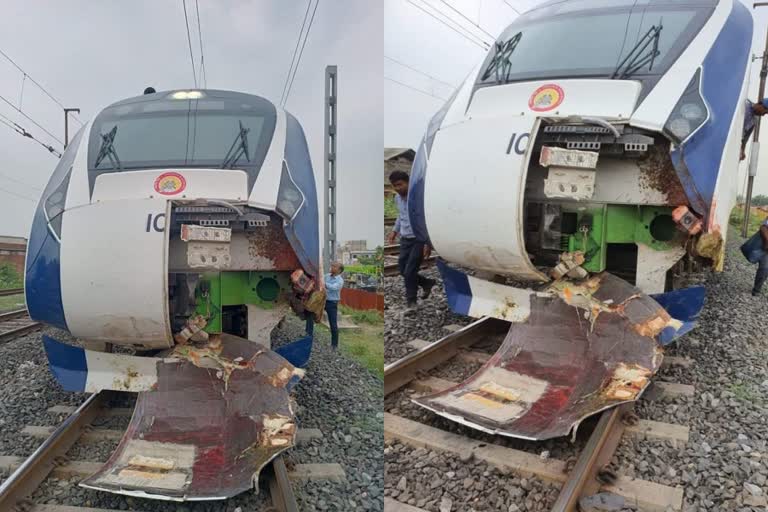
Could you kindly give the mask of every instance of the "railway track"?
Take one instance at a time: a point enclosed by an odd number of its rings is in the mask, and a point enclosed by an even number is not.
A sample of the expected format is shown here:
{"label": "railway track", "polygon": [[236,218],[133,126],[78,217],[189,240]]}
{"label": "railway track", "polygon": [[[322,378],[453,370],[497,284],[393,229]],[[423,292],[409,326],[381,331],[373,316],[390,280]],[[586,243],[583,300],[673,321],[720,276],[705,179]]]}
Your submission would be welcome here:
{"label": "railway track", "polygon": [[[393,244],[391,245],[385,245],[384,250],[385,261],[384,270],[384,276],[394,276],[399,274],[399,270],[397,261],[400,251],[400,244]],[[434,252],[431,256],[423,261],[421,268],[425,268],[434,265],[438,257]]]}
{"label": "railway track", "polygon": [[0,290],[0,296],[8,296],[15,295],[23,293],[23,288],[17,288],[13,289],[8,289]]}
{"label": "railway track", "polygon": [[26,309],[20,309],[0,314],[0,344],[42,327],[41,323],[31,320]]}
{"label": "railway track", "polygon": [[[93,421],[100,417],[121,416],[130,417],[134,409],[115,407],[111,405],[121,393],[109,391],[103,391],[92,395],[78,408],[63,405],[51,407],[48,411],[52,415],[68,414],[67,418],[56,427],[29,425],[22,430],[22,435],[40,438],[42,442],[32,455],[27,458],[0,455],[0,471],[11,474],[0,486],[0,511],[6,512],[118,512],[113,510],[61,505],[50,505],[34,502],[29,497],[49,478],[56,478],[64,482],[73,478],[82,479],[98,470],[103,462],[73,461],[66,456],[76,443],[88,443],[119,440],[124,432],[96,427]],[[346,478],[342,467],[338,464],[297,464],[288,469],[282,455],[272,461],[271,468],[265,468],[261,474],[268,479],[271,510],[282,512],[295,512],[299,510],[291,481],[304,480],[342,480]],[[319,429],[300,429],[297,436],[297,445],[322,436]],[[228,509],[225,501],[221,501],[223,510]]]}
{"label": "railway track", "polygon": [[[415,394],[436,392],[454,386],[457,382],[439,377],[441,370],[453,365],[467,365],[469,375],[489,359],[503,339],[509,327],[509,323],[490,318],[483,318],[431,343],[416,339],[409,344],[415,351],[397,361],[385,366],[385,439],[413,447],[453,454],[464,458],[471,454],[475,460],[487,463],[504,471],[530,476],[561,485],[559,496],[551,509],[555,512],[568,512],[577,510],[579,500],[602,491],[620,495],[640,511],[661,512],[682,510],[683,489],[619,475],[609,464],[623,437],[638,438],[684,446],[688,439],[688,426],[641,420],[633,413],[633,403],[611,409],[583,422],[579,430],[579,442],[564,447],[574,455],[568,460],[575,463],[571,468],[565,460],[540,457],[540,443],[521,441],[522,449],[513,449],[493,442],[498,438],[474,432],[470,438],[424,423],[423,410],[409,418],[407,411],[403,411],[402,403]],[[675,383],[654,382],[645,394],[646,399],[694,394],[694,387]],[[407,508],[392,498],[386,498],[386,510],[420,512],[414,508]],[[664,365],[691,365],[691,360],[665,357]]]}

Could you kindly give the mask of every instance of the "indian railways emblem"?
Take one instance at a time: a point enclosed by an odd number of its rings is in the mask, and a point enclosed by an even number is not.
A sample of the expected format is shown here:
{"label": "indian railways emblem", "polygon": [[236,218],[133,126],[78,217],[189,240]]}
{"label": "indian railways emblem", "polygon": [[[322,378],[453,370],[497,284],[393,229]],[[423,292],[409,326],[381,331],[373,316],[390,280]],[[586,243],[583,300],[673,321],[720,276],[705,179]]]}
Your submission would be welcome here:
{"label": "indian railways emblem", "polygon": [[182,175],[176,172],[167,172],[160,175],[155,179],[154,188],[157,192],[163,195],[173,195],[182,192],[186,186],[186,180]]}
{"label": "indian railways emblem", "polygon": [[549,111],[554,109],[561,105],[564,99],[564,91],[560,86],[553,84],[547,84],[538,88],[532,95],[529,100],[529,108],[534,111],[540,112]]}

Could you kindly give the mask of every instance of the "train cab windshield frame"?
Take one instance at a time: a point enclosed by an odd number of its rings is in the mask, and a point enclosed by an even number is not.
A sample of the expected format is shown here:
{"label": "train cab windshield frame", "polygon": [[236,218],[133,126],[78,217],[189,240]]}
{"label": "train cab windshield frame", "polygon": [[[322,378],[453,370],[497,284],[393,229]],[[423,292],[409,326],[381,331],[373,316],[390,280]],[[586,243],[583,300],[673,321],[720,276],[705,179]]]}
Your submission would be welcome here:
{"label": "train cab windshield frame", "polygon": [[135,101],[127,100],[108,107],[97,116],[90,133],[88,154],[89,184],[92,192],[97,175],[106,173],[158,168],[237,168],[247,171],[250,190],[255,181],[273,137],[276,123],[276,110],[272,103],[262,98],[248,95],[211,94],[206,91],[207,95],[198,99],[176,99],[170,93],[159,93],[140,97]]}
{"label": "train cab windshield frame", "polygon": [[633,70],[630,74],[632,79],[655,82],[677,59],[710,17],[714,9],[710,2],[683,2],[647,3],[599,2],[592,1],[560,2],[538,8],[519,17],[502,33],[480,69],[475,88],[499,85],[519,81],[572,78],[628,78],[621,68],[628,57],[633,60],[632,51],[643,47],[643,39],[651,31],[656,31],[655,44],[647,48],[647,52],[658,49],[652,59],[645,59],[646,65]]}

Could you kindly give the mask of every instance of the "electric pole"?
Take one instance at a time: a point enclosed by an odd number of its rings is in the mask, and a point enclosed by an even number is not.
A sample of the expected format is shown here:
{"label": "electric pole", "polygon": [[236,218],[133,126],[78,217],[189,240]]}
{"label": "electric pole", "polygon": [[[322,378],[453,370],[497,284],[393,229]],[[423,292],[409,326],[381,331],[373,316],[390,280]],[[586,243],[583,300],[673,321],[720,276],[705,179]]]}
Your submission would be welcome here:
{"label": "electric pole", "polygon": [[[755,121],[755,125],[753,135],[753,144],[750,156],[748,171],[748,179],[747,190],[745,198],[745,206],[744,219],[742,229],[742,236],[746,238],[751,211],[752,194],[755,175],[756,177],[760,145],[759,144],[759,138],[761,123],[761,117],[757,116]],[[765,50],[761,57],[762,61],[760,77],[759,91],[757,101],[761,101],[764,97],[766,84],[766,78],[768,75],[768,34],[767,32]],[[753,8],[768,6],[768,2],[758,2],[753,5]]]}
{"label": "electric pole", "polygon": [[324,151],[325,155],[324,162],[324,177],[323,188],[325,193],[324,206],[324,213],[325,235],[323,255],[327,266],[336,259],[336,245],[337,241],[336,226],[336,204],[337,164],[336,152],[337,132],[337,66],[329,64],[326,68],[325,79],[325,106]]}

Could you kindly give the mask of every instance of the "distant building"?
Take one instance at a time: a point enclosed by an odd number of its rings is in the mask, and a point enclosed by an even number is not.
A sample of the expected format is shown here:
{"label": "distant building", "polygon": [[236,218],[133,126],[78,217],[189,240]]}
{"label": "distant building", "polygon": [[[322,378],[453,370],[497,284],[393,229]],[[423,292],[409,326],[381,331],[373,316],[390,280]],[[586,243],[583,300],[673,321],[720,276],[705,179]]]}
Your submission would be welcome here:
{"label": "distant building", "polygon": [[359,263],[359,258],[364,257],[375,256],[375,250],[367,250],[367,240],[354,240],[350,241],[347,241],[340,245],[337,252],[342,264],[347,265],[354,265]]}
{"label": "distant building", "polygon": [[395,194],[389,181],[389,177],[390,173],[396,170],[402,170],[409,174],[415,157],[415,150],[408,148],[384,148],[384,183],[385,195],[390,194]]}
{"label": "distant building", "polygon": [[20,275],[23,275],[26,251],[27,239],[22,237],[0,236],[0,265],[11,264]]}

